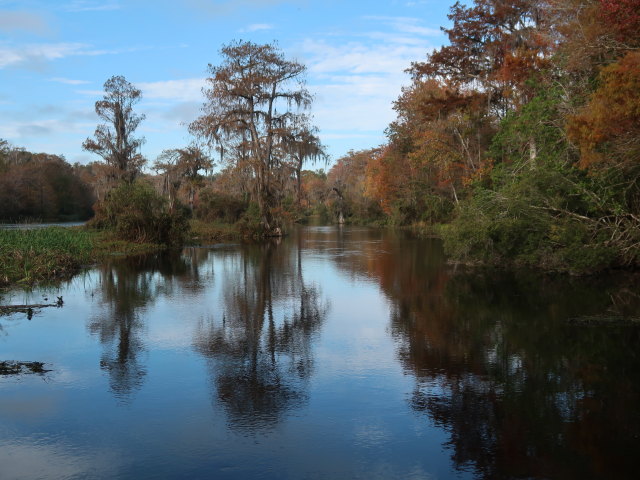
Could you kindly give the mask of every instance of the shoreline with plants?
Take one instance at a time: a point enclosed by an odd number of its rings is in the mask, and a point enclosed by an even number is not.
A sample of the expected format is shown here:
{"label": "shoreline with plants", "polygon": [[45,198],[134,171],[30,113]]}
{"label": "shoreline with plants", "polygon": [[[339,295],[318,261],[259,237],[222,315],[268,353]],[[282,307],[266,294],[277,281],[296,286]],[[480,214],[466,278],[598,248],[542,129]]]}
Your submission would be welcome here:
{"label": "shoreline with plants", "polygon": [[[0,290],[15,287],[28,287],[40,284],[52,283],[72,277],[84,268],[101,263],[110,258],[143,255],[168,250],[172,248],[164,244],[131,241],[120,238],[111,230],[99,230],[90,226],[71,227],[49,226],[48,227],[29,229],[0,229]],[[243,238],[242,233],[231,225],[219,224],[209,224],[195,220],[190,222],[191,226],[185,244],[190,245],[207,245],[239,240]]]}

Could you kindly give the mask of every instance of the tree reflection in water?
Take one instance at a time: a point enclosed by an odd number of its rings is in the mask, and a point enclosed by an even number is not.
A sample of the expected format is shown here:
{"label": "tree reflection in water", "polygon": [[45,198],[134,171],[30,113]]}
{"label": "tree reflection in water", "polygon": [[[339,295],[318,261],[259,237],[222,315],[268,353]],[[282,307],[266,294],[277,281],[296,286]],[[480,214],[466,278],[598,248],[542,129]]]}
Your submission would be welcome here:
{"label": "tree reflection in water", "polygon": [[217,397],[227,412],[230,427],[249,433],[272,428],[286,411],[301,405],[307,398],[307,382],[313,370],[312,336],[319,330],[328,309],[321,301],[317,286],[305,284],[302,272],[300,244],[297,249],[278,245],[279,241],[274,240],[258,245],[250,245],[242,247],[241,256],[233,265],[233,271],[228,272],[224,290],[225,311],[222,318],[211,318],[200,323],[194,343],[195,349],[207,358],[213,384]]}
{"label": "tree reflection in water", "polygon": [[593,325],[570,322],[571,318],[607,315],[617,317],[639,312],[638,298],[623,280],[612,288],[611,281],[542,277],[521,272],[511,275],[496,272],[464,273],[442,268],[442,260],[424,254],[434,248],[419,241],[398,241],[394,235],[383,236],[379,244],[363,245],[364,253],[340,258],[339,267],[376,278],[393,306],[391,324],[401,363],[415,377],[415,389],[408,395],[410,407],[447,431],[454,464],[460,470],[471,470],[480,478],[635,478],[637,467],[634,452],[640,451],[640,383],[640,328],[636,325]]}
{"label": "tree reflection in water", "polygon": [[141,387],[147,372],[140,358],[145,350],[143,337],[145,328],[144,317],[139,312],[160,294],[172,288],[171,278],[187,271],[187,264],[182,256],[173,252],[172,254],[152,255],[116,260],[104,264],[99,267],[99,285],[96,290],[104,307],[99,315],[90,320],[89,329],[91,333],[98,336],[103,346],[100,367],[109,374],[110,388],[117,397],[124,399]]}

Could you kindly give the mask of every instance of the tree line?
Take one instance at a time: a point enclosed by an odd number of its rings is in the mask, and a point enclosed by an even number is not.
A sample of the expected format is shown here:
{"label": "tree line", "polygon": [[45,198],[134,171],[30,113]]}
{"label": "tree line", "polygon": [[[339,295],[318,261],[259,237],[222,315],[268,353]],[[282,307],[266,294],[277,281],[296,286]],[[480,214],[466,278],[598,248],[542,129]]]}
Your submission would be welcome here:
{"label": "tree line", "polygon": [[12,145],[6,140],[0,139],[0,221],[19,221],[29,219],[37,219],[43,221],[72,221],[85,220],[91,216],[94,199],[91,187],[82,179],[84,167],[78,164],[72,166],[61,156],[42,153],[34,153]]}
{"label": "tree line", "polygon": [[[361,214],[373,214],[377,208],[385,222],[396,224],[435,223],[450,256],[465,262],[530,265],[578,273],[591,272],[614,266],[639,266],[640,254],[640,2],[633,0],[475,0],[472,5],[454,4],[450,10],[451,27],[444,29],[450,43],[428,55],[425,61],[415,61],[409,70],[412,82],[393,104],[398,117],[387,129],[388,142],[380,148],[355,153],[340,160],[328,174],[350,179],[349,192]],[[350,173],[334,174],[345,167]]]}
{"label": "tree line", "polygon": [[[113,77],[105,83],[105,96],[94,106],[103,123],[82,146],[103,159],[76,171],[92,186],[97,224],[127,232],[144,232],[151,204],[156,215],[153,231],[165,230],[164,238],[178,238],[176,230],[185,228],[186,218],[233,223],[257,236],[281,235],[289,223],[314,214],[327,221],[427,226],[443,238],[447,252],[460,261],[541,266],[548,269],[584,273],[614,266],[637,267],[640,259],[640,0],[475,0],[470,4],[455,3],[450,10],[449,43],[410,65],[411,81],[394,103],[397,118],[387,127],[385,145],[344,155],[328,170],[304,170],[304,165],[328,160],[309,111],[313,100],[305,85],[305,66],[287,58],[275,44],[260,45],[239,40],[222,47],[220,64],[210,65],[201,116],[189,125],[193,144],[164,151],[151,166],[156,175],[142,173],[147,160],[139,153],[145,139],[135,137],[135,130],[145,118],[132,110],[143,94],[123,77]],[[134,199],[146,207],[133,208]]]}

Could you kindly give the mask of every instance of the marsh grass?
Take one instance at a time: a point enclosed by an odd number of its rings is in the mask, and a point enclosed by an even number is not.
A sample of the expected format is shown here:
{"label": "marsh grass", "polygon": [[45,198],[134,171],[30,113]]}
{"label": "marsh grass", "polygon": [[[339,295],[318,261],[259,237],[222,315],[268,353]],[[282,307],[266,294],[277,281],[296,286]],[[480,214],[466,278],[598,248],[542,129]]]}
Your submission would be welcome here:
{"label": "marsh grass", "polygon": [[94,259],[98,261],[115,256],[126,256],[147,254],[164,250],[168,247],[162,244],[133,242],[120,239],[117,234],[111,231],[105,230],[100,231],[96,230],[90,230],[93,236],[94,244],[93,253]]}
{"label": "marsh grass", "polygon": [[0,230],[0,285],[5,285],[13,283],[26,284],[32,284],[70,275],[82,265],[91,262],[94,243],[92,233],[82,229],[53,227],[38,229]]}
{"label": "marsh grass", "polygon": [[[163,244],[134,242],[121,239],[115,232],[107,230],[98,230],[81,227],[48,227],[36,229],[0,229],[0,287],[11,285],[30,285],[52,281],[69,276],[78,271],[81,266],[102,261],[110,257],[146,254],[159,251],[168,248]],[[234,225],[222,224],[212,224],[195,220],[191,222],[194,228],[192,242],[198,244],[203,244],[240,239],[242,236]]]}
{"label": "marsh grass", "polygon": [[245,236],[237,224],[233,224],[218,222],[207,222],[200,220],[192,219],[190,222],[190,236],[189,240],[191,244],[202,245],[228,241],[236,241],[241,239]]}

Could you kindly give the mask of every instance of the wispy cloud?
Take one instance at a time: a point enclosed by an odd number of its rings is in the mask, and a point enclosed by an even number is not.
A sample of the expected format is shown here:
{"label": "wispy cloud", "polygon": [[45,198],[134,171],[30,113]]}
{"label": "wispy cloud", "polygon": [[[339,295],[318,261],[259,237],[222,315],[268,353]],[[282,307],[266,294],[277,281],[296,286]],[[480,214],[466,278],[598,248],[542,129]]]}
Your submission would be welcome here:
{"label": "wispy cloud", "polygon": [[401,74],[392,80],[387,76],[373,76],[367,79],[360,77],[348,77],[336,78],[334,82],[310,86],[316,94],[317,100],[314,110],[314,118],[321,130],[334,132],[339,131],[378,132],[382,138],[382,132],[395,117],[392,107],[393,102],[399,94],[403,78]]}
{"label": "wispy cloud", "polygon": [[103,11],[109,11],[118,10],[122,8],[122,7],[118,1],[110,1],[80,0],[74,0],[69,3],[62,8],[65,10],[71,12]]}
{"label": "wispy cloud", "polygon": [[364,19],[380,22],[399,32],[404,33],[412,34],[420,36],[433,37],[442,35],[442,30],[435,28],[431,28],[423,25],[423,20],[418,18],[408,17],[376,16],[368,16]]}
{"label": "wispy cloud", "polygon": [[0,32],[5,33],[10,33],[20,31],[42,35],[50,33],[50,28],[47,22],[42,15],[35,13],[23,11],[18,11],[0,10]]}
{"label": "wispy cloud", "polygon": [[428,47],[424,43],[407,45],[403,44],[380,44],[372,45],[367,43],[354,41],[340,45],[332,45],[324,41],[306,40],[302,47],[308,60],[309,67],[312,72],[319,74],[360,74],[383,73],[394,75],[400,74],[415,60],[423,57]]}
{"label": "wispy cloud", "polygon": [[204,78],[185,79],[151,82],[144,82],[136,83],[136,86],[142,90],[142,94],[144,99],[167,100],[183,102],[199,102],[204,100],[202,89],[206,83]]}
{"label": "wispy cloud", "polygon": [[50,81],[66,84],[71,85],[79,85],[91,83],[89,81],[73,79],[69,79],[60,77],[54,77],[56,78],[51,78]]}
{"label": "wispy cloud", "polygon": [[270,24],[252,24],[240,30],[240,32],[254,32],[259,31],[270,30],[274,29],[274,26]]}
{"label": "wispy cloud", "polygon": [[49,44],[31,44],[19,46],[12,46],[0,45],[0,69],[8,67],[24,67],[38,70],[42,68],[44,63],[50,61],[72,56],[94,56],[137,51],[145,48],[136,47],[120,50],[96,49],[90,45],[82,43],[51,43]]}
{"label": "wispy cloud", "polygon": [[78,55],[87,51],[88,46],[80,43],[56,43],[54,44],[35,44],[15,47],[5,46],[0,46],[0,68],[2,68],[13,65],[53,60],[62,58],[72,55]]}
{"label": "wispy cloud", "polygon": [[409,1],[405,3],[405,6],[408,7],[414,7],[428,4],[434,2],[434,0],[418,0],[416,1]]}
{"label": "wispy cloud", "polygon": [[186,4],[203,12],[210,14],[224,14],[233,13],[238,11],[242,11],[246,9],[271,7],[273,6],[286,3],[291,4],[304,3],[299,0],[212,0],[185,0]]}
{"label": "wispy cloud", "polygon": [[67,135],[71,133],[82,133],[95,127],[95,123],[72,121],[71,115],[65,116],[58,118],[53,118],[18,122],[14,121],[4,121],[0,118],[0,127],[6,137],[11,139],[18,143],[26,139],[31,139],[31,137],[41,137],[53,135]]}
{"label": "wispy cloud", "polygon": [[327,37],[323,40],[307,39],[298,48],[309,69],[310,84],[309,89],[316,94],[316,101],[313,108],[314,120],[321,130],[321,138],[337,140],[348,137],[354,144],[373,145],[385,142],[384,130],[396,117],[392,104],[400,94],[402,87],[411,81],[405,71],[413,62],[422,58],[433,49],[431,37],[441,32],[424,27],[419,19],[403,17],[366,17],[374,28],[382,24],[387,28],[374,29],[345,37]]}

